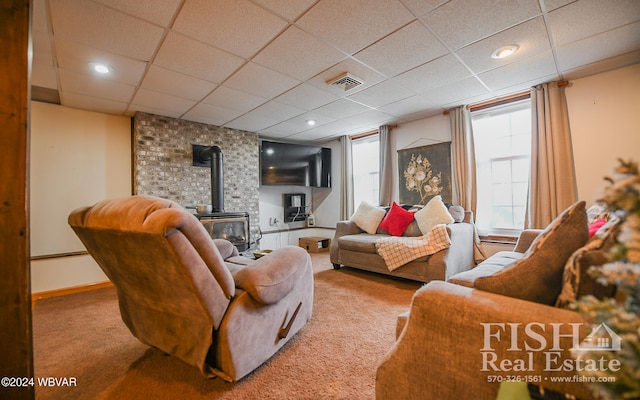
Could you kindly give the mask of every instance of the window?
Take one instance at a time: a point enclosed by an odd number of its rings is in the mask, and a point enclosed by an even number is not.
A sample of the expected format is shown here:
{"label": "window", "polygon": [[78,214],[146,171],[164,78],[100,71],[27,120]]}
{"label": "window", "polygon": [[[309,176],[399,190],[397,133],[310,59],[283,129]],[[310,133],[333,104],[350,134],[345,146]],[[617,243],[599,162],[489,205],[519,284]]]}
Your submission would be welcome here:
{"label": "window", "polygon": [[528,189],[531,147],[531,112],[529,99],[471,112],[475,147],[477,188],[477,226],[482,235],[498,235],[515,236],[524,226]]}
{"label": "window", "polygon": [[379,205],[379,138],[377,134],[352,140],[352,152],[354,195],[354,210],[363,200],[373,205]]}

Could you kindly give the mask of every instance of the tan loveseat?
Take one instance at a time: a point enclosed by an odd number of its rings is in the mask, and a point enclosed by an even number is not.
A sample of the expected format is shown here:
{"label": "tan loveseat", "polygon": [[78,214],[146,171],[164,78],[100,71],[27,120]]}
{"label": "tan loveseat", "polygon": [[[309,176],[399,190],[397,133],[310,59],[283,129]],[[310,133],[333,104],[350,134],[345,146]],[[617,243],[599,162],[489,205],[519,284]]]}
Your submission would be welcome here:
{"label": "tan loveseat", "polygon": [[[346,266],[423,282],[428,282],[434,280],[445,280],[461,272],[468,270],[474,266],[474,237],[473,212],[466,211],[462,222],[447,224],[447,231],[452,243],[450,247],[429,256],[425,256],[410,262],[390,272],[384,260],[376,251],[376,241],[383,237],[390,237],[385,231],[379,228],[375,234],[368,234],[358,227],[352,220],[338,221],[336,228],[336,232],[330,246],[330,259],[335,269]],[[415,221],[413,221],[402,235],[406,237],[417,237],[423,235]]]}
{"label": "tan loveseat", "polygon": [[513,251],[496,253],[472,270],[461,273],[445,282],[430,282],[415,293],[409,311],[398,318],[397,341],[377,369],[376,399],[496,399],[501,381],[520,380],[556,392],[570,394],[581,399],[592,399],[592,394],[583,382],[560,382],[558,378],[585,375],[579,371],[570,349],[577,346],[591,330],[581,315],[563,306],[585,294],[613,295],[612,287],[599,287],[585,272],[588,266],[605,263],[607,250],[612,246],[615,228],[588,241],[587,224],[584,202],[579,202],[568,209],[543,231],[524,231]]}

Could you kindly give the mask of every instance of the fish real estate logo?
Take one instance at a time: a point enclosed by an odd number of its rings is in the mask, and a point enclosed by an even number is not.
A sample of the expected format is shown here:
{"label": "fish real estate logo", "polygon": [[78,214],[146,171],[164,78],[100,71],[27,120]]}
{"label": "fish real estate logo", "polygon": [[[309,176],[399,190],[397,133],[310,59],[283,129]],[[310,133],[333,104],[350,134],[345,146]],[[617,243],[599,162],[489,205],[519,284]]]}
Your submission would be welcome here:
{"label": "fish real estate logo", "polygon": [[[585,339],[579,339],[583,323],[543,323],[531,322],[526,324],[520,323],[481,323],[483,330],[483,346],[480,350],[482,361],[482,371],[497,374],[521,374],[547,372],[614,372],[620,370],[621,362],[613,353],[605,354],[605,352],[616,352],[620,350],[622,339],[616,332],[603,323],[594,327]],[[571,352],[572,357],[566,357],[567,351]],[[566,348],[569,341],[572,345]]]}

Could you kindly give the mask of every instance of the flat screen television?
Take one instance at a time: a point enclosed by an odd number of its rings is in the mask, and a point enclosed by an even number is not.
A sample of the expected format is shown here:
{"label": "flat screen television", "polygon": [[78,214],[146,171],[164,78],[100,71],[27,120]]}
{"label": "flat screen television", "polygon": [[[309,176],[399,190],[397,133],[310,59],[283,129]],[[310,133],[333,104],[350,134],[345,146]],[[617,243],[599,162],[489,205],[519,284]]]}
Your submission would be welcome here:
{"label": "flat screen television", "polygon": [[331,149],[316,146],[275,142],[263,140],[260,147],[261,185],[282,185],[331,188]]}

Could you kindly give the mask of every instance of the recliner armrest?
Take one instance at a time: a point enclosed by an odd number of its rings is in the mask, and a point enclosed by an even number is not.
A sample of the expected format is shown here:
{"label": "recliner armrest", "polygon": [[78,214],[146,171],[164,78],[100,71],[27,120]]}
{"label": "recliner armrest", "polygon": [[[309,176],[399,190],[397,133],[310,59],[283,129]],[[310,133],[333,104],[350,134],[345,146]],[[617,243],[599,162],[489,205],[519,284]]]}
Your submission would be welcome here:
{"label": "recliner armrest", "polygon": [[221,255],[224,260],[226,260],[231,257],[240,255],[237,249],[230,241],[223,239],[213,239],[213,243],[217,248]]}
{"label": "recliner armrest", "polygon": [[306,268],[310,268],[310,258],[306,251],[299,247],[293,246],[287,246],[264,256],[237,272],[234,276],[236,287],[246,291],[257,301],[264,304],[274,304],[289,294],[296,285]]}

